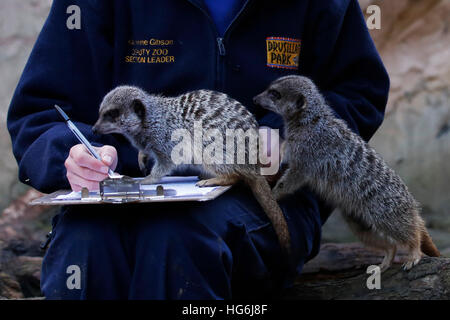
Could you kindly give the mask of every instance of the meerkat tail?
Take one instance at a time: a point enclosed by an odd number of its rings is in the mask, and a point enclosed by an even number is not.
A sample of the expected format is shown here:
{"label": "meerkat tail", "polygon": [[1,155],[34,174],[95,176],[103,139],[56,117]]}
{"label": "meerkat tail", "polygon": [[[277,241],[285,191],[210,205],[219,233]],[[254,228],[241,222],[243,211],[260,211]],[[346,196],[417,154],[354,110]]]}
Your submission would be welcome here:
{"label": "meerkat tail", "polygon": [[291,248],[291,241],[288,226],[285,218],[282,211],[274,197],[272,195],[271,189],[267,181],[262,175],[258,177],[246,178],[245,181],[249,186],[258,202],[259,203],[270,220],[275,230],[275,232],[282,247],[289,255]]}
{"label": "meerkat tail", "polygon": [[431,237],[425,228],[421,233],[421,251],[425,254],[431,257],[437,257],[441,256],[439,251],[433,242]]}

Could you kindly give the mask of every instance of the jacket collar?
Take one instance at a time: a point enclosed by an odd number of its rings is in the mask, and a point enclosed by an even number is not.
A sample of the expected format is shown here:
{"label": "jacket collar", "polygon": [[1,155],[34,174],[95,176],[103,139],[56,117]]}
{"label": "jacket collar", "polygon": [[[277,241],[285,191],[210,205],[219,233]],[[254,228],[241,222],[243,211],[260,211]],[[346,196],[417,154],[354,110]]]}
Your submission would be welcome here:
{"label": "jacket collar", "polygon": [[[212,23],[212,19],[209,13],[209,9],[206,6],[204,2],[204,0],[186,0],[201,10],[205,14],[206,14],[211,21]],[[231,23],[232,24],[235,22],[242,13],[243,12],[251,5],[249,4],[254,2],[251,0],[246,0],[244,4],[242,9],[240,10],[238,14]]]}
{"label": "jacket collar", "polygon": [[207,13],[208,11],[208,10],[203,0],[187,0],[187,1],[192,3],[194,5],[200,8],[201,9],[206,10]]}

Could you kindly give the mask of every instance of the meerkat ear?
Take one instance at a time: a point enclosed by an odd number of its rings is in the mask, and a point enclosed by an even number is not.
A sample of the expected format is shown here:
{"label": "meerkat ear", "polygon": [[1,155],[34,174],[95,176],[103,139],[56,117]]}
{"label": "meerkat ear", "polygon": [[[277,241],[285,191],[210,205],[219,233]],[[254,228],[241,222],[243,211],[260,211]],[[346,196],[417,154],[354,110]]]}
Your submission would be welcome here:
{"label": "meerkat ear", "polygon": [[140,119],[144,119],[145,117],[146,110],[144,105],[142,101],[138,99],[134,99],[132,103],[132,108],[135,113]]}
{"label": "meerkat ear", "polygon": [[303,95],[300,95],[297,100],[296,104],[299,109],[303,109],[305,106],[305,100]]}

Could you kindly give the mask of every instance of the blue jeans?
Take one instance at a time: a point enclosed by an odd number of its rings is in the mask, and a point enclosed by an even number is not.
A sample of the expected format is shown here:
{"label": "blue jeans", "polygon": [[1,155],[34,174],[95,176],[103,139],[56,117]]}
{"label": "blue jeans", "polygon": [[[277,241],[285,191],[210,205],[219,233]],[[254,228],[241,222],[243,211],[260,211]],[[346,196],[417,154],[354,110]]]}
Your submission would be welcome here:
{"label": "blue jeans", "polygon": [[[288,267],[271,224],[248,188],[242,185],[237,185],[213,201],[201,202],[113,205],[89,205],[65,207],[54,219],[52,240],[43,261],[41,284],[42,291],[48,299],[225,299],[240,297],[257,297],[275,294],[282,288],[290,285],[295,277],[301,270],[305,262],[318,252],[322,224],[316,199],[308,192],[303,190],[279,203],[288,221],[292,240],[292,259],[296,265]],[[69,286],[74,276],[79,277],[79,287]],[[69,266],[77,266],[79,273],[74,272]]]}

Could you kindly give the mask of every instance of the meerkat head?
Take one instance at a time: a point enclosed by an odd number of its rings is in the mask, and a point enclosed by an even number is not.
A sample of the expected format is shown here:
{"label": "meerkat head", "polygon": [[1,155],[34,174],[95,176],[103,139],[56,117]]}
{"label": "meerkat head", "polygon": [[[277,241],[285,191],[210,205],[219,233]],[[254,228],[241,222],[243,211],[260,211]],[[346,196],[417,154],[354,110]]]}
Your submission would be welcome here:
{"label": "meerkat head", "polygon": [[310,100],[309,98],[316,95],[317,90],[313,82],[309,79],[302,76],[291,75],[282,77],[272,82],[266,90],[260,94],[254,97],[253,102],[257,105],[274,112],[283,116],[288,116],[294,114],[298,114],[299,111],[308,107]]}
{"label": "meerkat head", "polygon": [[147,110],[146,105],[148,94],[144,91],[138,88],[129,86],[122,86],[114,89],[105,96],[100,107],[98,120],[92,129],[94,133],[104,134],[117,133],[129,136],[134,136],[140,133],[142,128],[142,124],[146,117]]}

